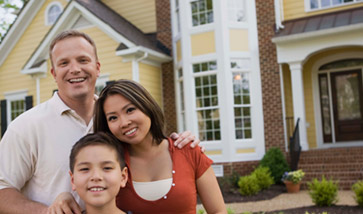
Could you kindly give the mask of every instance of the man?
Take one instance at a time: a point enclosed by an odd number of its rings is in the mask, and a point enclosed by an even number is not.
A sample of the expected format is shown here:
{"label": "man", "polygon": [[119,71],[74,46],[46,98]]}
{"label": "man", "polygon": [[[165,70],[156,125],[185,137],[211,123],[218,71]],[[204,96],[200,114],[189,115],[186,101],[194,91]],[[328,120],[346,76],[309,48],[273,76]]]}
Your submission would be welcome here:
{"label": "man", "polygon": [[[61,192],[71,191],[68,169],[68,157],[73,144],[86,134],[92,132],[93,121],[92,120],[95,97],[94,92],[96,80],[100,72],[100,64],[98,60],[96,46],[92,39],[86,34],[72,30],[60,33],[52,42],[49,51],[52,66],[51,72],[58,86],[58,91],[52,98],[24,113],[14,120],[9,126],[0,143],[0,213],[20,213],[35,214],[47,213],[48,207]],[[184,145],[188,142],[192,141],[194,137],[187,133],[183,133],[178,142]],[[75,196],[78,201],[79,197]]]}

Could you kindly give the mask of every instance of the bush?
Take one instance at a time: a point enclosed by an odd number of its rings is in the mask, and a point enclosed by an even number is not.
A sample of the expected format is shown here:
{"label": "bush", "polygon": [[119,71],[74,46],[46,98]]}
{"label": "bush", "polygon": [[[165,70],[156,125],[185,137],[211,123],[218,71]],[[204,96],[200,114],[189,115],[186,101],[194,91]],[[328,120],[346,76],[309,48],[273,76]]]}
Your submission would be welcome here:
{"label": "bush", "polygon": [[323,175],[321,182],[316,179],[316,178],[311,181],[313,182],[308,182],[308,185],[309,193],[312,199],[313,203],[317,205],[318,206],[330,206],[336,203],[337,202],[338,182],[334,181],[331,178],[328,182]]}
{"label": "bush", "polygon": [[260,188],[258,184],[257,179],[255,175],[247,175],[249,176],[244,176],[240,177],[238,184],[240,194],[244,196],[248,196],[257,194],[260,190]]}
{"label": "bush", "polygon": [[266,189],[268,189],[273,183],[274,185],[274,180],[268,167],[257,167],[252,173],[252,175],[255,175],[257,180],[257,183],[261,190]]}
{"label": "bush", "polygon": [[359,206],[362,207],[363,207],[363,181],[359,181],[354,184],[353,183],[352,190],[354,191],[355,195],[355,199]]}
{"label": "bush", "polygon": [[276,183],[281,183],[281,179],[284,172],[289,171],[290,171],[290,169],[286,160],[283,154],[279,148],[270,148],[266,153],[262,159],[259,164],[259,166],[267,167],[270,169],[271,175],[274,179],[275,184]]}

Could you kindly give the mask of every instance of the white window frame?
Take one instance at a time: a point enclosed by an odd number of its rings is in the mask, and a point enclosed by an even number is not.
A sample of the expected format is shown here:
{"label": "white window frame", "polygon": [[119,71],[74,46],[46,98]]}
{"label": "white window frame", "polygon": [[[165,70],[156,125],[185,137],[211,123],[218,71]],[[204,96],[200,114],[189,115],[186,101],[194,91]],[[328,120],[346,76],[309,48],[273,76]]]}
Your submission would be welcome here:
{"label": "white window frame", "polygon": [[[231,0],[227,0],[227,5],[226,9],[228,10],[228,21],[231,23],[239,25],[243,23],[249,22],[248,21],[248,16],[247,12],[248,12],[246,8],[246,0]],[[238,9],[242,9],[243,13],[243,20],[241,21],[230,20],[229,14],[230,16],[230,10],[233,10],[235,13]],[[243,5],[242,8],[238,8],[234,7],[235,8],[230,8],[229,5],[232,4],[236,5],[236,1],[237,2],[240,1],[242,4]],[[234,1],[233,2],[233,3],[230,2]]]}
{"label": "white window frame", "polygon": [[[193,26],[193,20],[192,15],[193,17],[192,10],[192,6],[191,6],[193,2],[196,2],[200,0],[189,0],[188,9],[188,16],[190,20],[189,22],[192,29],[193,28],[199,28],[203,26],[207,26],[215,23],[215,4],[214,0],[211,0],[213,5],[212,11],[213,13],[213,22],[208,22],[204,24],[199,24],[195,26]],[[208,0],[204,0],[206,1]],[[180,5],[180,2],[179,3]]]}
{"label": "white window frame", "polygon": [[45,18],[45,24],[46,26],[53,25],[55,22],[57,20],[54,20],[54,22],[50,22],[49,17],[49,13],[50,9],[54,6],[56,6],[61,10],[60,15],[63,11],[63,6],[60,2],[56,1],[54,2],[53,2],[49,4],[48,5],[46,9],[44,14]]}
{"label": "white window frame", "polygon": [[[7,124],[9,125],[12,120],[11,119],[11,113],[12,111],[11,106],[11,102],[13,101],[24,100],[24,105],[25,105],[25,97],[27,96],[27,90],[20,90],[18,91],[14,91],[5,93],[5,97],[7,104],[6,102],[7,110]],[[26,110],[25,111],[26,106],[25,106],[24,107],[24,113]]]}
{"label": "white window frame", "polygon": [[95,86],[95,94],[96,92],[96,88],[99,87],[105,87],[107,82],[109,81],[109,78],[110,74],[102,74],[97,78]]}
{"label": "white window frame", "polygon": [[344,2],[340,4],[334,5],[332,5],[332,1],[334,0],[329,0],[331,1],[331,5],[326,7],[321,8],[321,1],[323,0],[317,0],[318,2],[318,8],[316,8],[312,9],[310,6],[310,2],[313,0],[305,0],[305,11],[308,12],[322,10],[333,8],[335,8],[345,6],[359,3],[363,3],[363,0],[353,0],[353,2],[349,2],[345,3]]}

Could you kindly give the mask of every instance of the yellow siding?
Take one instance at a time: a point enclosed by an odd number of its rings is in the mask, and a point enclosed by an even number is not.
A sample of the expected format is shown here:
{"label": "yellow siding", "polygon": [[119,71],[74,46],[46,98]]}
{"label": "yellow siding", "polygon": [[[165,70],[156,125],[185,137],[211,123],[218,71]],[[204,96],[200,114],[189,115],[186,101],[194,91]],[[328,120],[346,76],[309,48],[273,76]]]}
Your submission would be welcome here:
{"label": "yellow siding", "polygon": [[248,42],[248,31],[246,30],[245,30],[234,29],[230,30],[230,50],[233,51],[249,51]]}
{"label": "yellow siding", "polygon": [[255,148],[248,148],[244,149],[238,149],[237,148],[236,153],[241,154],[251,153],[255,153],[255,151],[256,153]]}
{"label": "yellow siding", "polygon": [[182,53],[181,44],[181,40],[178,40],[176,44],[176,47],[177,51],[176,49],[177,57],[177,62],[180,62],[182,58]]}
{"label": "yellow siding", "polygon": [[208,155],[206,156],[213,155],[221,155],[222,153],[222,151],[220,150],[207,150],[209,151],[205,151],[204,154]]}
{"label": "yellow siding", "polygon": [[196,56],[206,54],[213,53],[216,51],[215,44],[215,38],[214,31],[209,31],[211,32],[200,33],[202,34],[196,34],[191,36],[191,42],[192,56]]}
{"label": "yellow siding", "polygon": [[347,9],[351,8],[360,7],[363,5],[363,3],[359,3],[348,5],[340,6],[333,8],[318,10],[319,11],[306,12],[305,7],[304,1],[302,0],[284,0],[283,3],[283,8],[284,20],[288,20],[300,18],[310,16],[338,11]]}
{"label": "yellow siding", "polygon": [[146,33],[156,32],[156,8],[154,0],[103,0],[104,3],[115,11],[141,30]]}
{"label": "yellow siding", "polygon": [[[4,92],[8,92],[20,90],[28,90],[28,95],[32,95],[36,95],[36,87],[35,80],[31,79],[30,76],[21,74],[20,71],[35,49],[41,41],[46,33],[47,33],[51,26],[45,26],[45,13],[47,6],[51,3],[55,1],[49,0],[44,3],[39,12],[34,18],[9,55],[0,68],[0,99],[4,99]],[[43,93],[41,92],[41,96],[45,96],[49,97],[52,93],[48,91]],[[65,0],[61,0],[62,5],[65,6],[68,2]],[[34,105],[37,101],[35,96],[34,96]],[[46,79],[49,79],[50,74],[48,73]],[[50,85],[55,85],[53,80]],[[41,83],[44,82],[45,79],[41,79]]]}
{"label": "yellow siding", "polygon": [[161,72],[161,68],[146,64],[140,63],[139,64],[139,76],[140,84],[141,84],[150,92],[153,97],[157,102],[162,109],[162,87]]}

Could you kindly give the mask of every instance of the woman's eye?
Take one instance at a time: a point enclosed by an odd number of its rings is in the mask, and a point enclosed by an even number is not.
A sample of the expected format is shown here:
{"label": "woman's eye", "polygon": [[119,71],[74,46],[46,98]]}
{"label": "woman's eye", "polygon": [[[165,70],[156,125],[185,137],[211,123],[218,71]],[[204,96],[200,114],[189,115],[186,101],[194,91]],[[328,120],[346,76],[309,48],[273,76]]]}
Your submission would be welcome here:
{"label": "woman's eye", "polygon": [[111,116],[110,117],[109,116],[107,120],[109,121],[112,121],[116,119],[116,117],[115,116]]}
{"label": "woman's eye", "polygon": [[127,113],[130,113],[134,111],[135,110],[137,109],[135,107],[131,107],[127,109]]}

